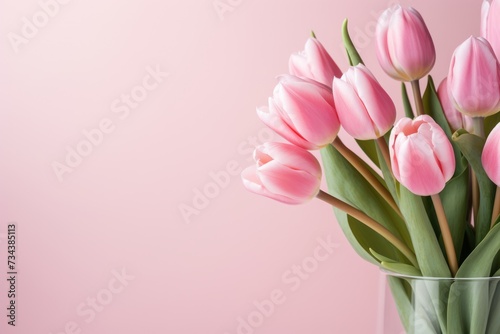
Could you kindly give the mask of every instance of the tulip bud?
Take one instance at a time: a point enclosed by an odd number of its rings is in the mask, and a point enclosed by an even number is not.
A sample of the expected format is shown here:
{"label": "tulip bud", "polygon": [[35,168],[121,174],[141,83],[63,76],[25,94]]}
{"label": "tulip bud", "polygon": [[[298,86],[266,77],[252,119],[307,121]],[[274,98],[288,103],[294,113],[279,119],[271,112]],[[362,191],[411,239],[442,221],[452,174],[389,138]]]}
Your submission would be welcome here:
{"label": "tulip bud", "polygon": [[436,56],[434,45],[432,38],[424,21],[419,12],[412,8],[403,8],[399,5],[395,7],[387,9],[380,17],[376,29],[377,53],[378,60],[381,66],[387,74],[397,80],[404,81],[413,81],[421,78],[428,74],[434,65]]}
{"label": "tulip bud", "polygon": [[309,38],[306,43],[303,51],[291,55],[289,61],[289,70],[290,74],[301,77],[312,79],[330,87],[334,77],[341,77],[342,72],[323,46],[316,38]]}
{"label": "tulip bud", "polygon": [[498,59],[500,55],[500,1],[496,0],[484,0],[482,5],[481,16],[481,36],[488,40],[492,47]]}
{"label": "tulip bud", "polygon": [[496,113],[500,108],[500,66],[496,57],[488,41],[481,37],[477,38],[471,36],[456,49],[452,57],[448,78],[448,91],[455,107],[461,112],[471,117],[485,117]]}
{"label": "tulip bud", "polygon": [[392,126],[396,118],[396,109],[394,103],[378,82],[370,71],[362,64],[358,64],[356,67],[351,67],[344,74],[341,79],[335,78],[333,82],[333,93],[336,110],[342,127],[353,137],[361,140],[376,139],[384,135]]}
{"label": "tulip bud", "polygon": [[416,195],[425,196],[437,194],[442,191],[446,183],[453,175],[455,168],[455,159],[452,146],[443,130],[439,126],[429,115],[421,115],[412,120],[409,118],[403,118],[397,122],[392,131],[390,137],[389,144],[391,163],[392,168],[395,178],[403,185]]}
{"label": "tulip bud", "polygon": [[448,88],[448,81],[446,77],[441,83],[438,88],[437,94],[442,106],[444,114],[453,132],[459,129],[464,129],[470,133],[474,132],[473,122],[472,118],[458,111],[455,107],[449,95]]}
{"label": "tulip bud", "polygon": [[290,142],[305,149],[318,149],[330,143],[335,139],[340,127],[340,125],[336,111],[334,107],[333,95],[330,89],[326,86],[311,80],[303,79],[291,75],[281,76],[279,84],[274,89],[273,97],[269,99],[269,103],[268,107],[262,107],[257,109],[257,113],[260,119],[268,126],[284,138]]}
{"label": "tulip bud", "polygon": [[482,164],[489,178],[500,188],[500,122],[495,127],[490,133],[486,141],[482,154]]}
{"label": "tulip bud", "polygon": [[250,166],[241,173],[244,186],[250,191],[288,204],[300,204],[305,202],[316,196],[319,192],[322,174],[321,166],[315,157],[307,151],[293,145],[281,143],[265,143],[255,149],[254,154],[255,166]]}

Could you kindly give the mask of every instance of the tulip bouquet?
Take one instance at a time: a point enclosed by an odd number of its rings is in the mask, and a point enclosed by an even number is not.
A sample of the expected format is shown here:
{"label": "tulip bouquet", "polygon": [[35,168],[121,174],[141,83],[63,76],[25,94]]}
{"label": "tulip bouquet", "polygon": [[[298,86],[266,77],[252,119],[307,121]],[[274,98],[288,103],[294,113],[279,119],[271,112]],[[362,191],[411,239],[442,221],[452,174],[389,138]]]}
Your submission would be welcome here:
{"label": "tulip bouquet", "polygon": [[[314,34],[307,40],[304,51],[290,55],[289,73],[280,77],[267,106],[256,109],[263,122],[290,143],[267,143],[256,148],[253,156],[257,164],[244,170],[242,176],[244,185],[251,191],[288,204],[299,204],[315,197],[332,205],[337,219],[350,243],[361,257],[391,273],[405,277],[445,278],[449,280],[439,286],[439,304],[431,297],[428,306],[418,307],[408,302],[414,292],[404,281],[392,281],[391,287],[403,322],[410,333],[410,313],[423,309],[426,321],[431,322],[424,333],[500,333],[500,288],[482,285],[457,293],[459,280],[500,276],[500,68],[498,57],[500,53],[500,0],[483,0],[481,37],[470,37],[457,47],[451,60],[448,77],[436,88],[429,74],[435,63],[436,55],[433,41],[422,17],[415,9],[398,6],[386,10],[379,19],[376,31],[377,58],[381,67],[390,77],[401,82],[405,118],[397,119],[396,108],[391,98],[364,63],[349,36],[346,19],[343,25],[342,34],[350,65],[346,71],[342,72]],[[341,126],[356,141],[369,163],[353,152],[337,135]],[[309,150],[321,150],[323,169],[313,154]],[[327,178],[328,192],[319,189],[323,174]],[[422,95],[420,80],[427,76],[427,82]],[[414,103],[410,101],[407,85],[411,87]]]}

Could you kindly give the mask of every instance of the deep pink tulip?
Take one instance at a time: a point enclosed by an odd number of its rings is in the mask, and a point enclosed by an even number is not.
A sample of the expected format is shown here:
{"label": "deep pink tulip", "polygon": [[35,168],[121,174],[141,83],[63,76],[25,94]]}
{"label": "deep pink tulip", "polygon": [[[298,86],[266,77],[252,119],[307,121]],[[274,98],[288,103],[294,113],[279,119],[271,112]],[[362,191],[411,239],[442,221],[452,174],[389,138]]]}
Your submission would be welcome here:
{"label": "deep pink tulip", "polygon": [[399,5],[388,9],[380,16],[376,30],[377,54],[378,59],[381,66],[387,74],[397,80],[404,81],[412,81],[420,79],[430,72],[435,63],[436,55],[434,44],[432,38],[424,21],[419,12],[412,8],[404,8]]}
{"label": "deep pink tulip", "polygon": [[500,123],[495,126],[495,127],[490,133],[486,141],[482,154],[482,163],[485,170],[490,179],[498,186],[500,187]]}
{"label": "deep pink tulip", "polygon": [[290,74],[297,76],[311,79],[317,81],[330,87],[334,77],[341,77],[342,72],[323,46],[316,38],[309,38],[306,43],[303,51],[292,54],[289,60],[289,70]]}
{"label": "deep pink tulip", "polygon": [[417,117],[413,120],[409,118],[403,118],[398,121],[391,132],[389,146],[390,150],[391,164],[395,178],[403,185],[416,195],[425,196],[437,194],[442,191],[446,183],[453,175],[455,168],[455,159],[452,146],[443,130],[439,126],[429,115],[422,115]]}
{"label": "deep pink tulip", "polygon": [[396,109],[394,104],[390,97],[381,86],[373,75],[362,63],[354,67],[350,67],[341,78],[335,78],[333,82],[333,90],[335,106],[341,125],[352,137],[362,140],[375,139],[384,135],[392,126],[396,118]]}
{"label": "deep pink tulip", "polygon": [[289,75],[281,76],[279,84],[274,89],[273,97],[269,98],[269,102],[268,107],[262,107],[257,109],[257,113],[260,119],[268,126],[288,141],[307,150],[318,149],[330,143],[335,139],[340,127],[337,113],[334,107],[333,95],[330,89],[326,86],[311,80],[303,79]]}
{"label": "deep pink tulip", "polygon": [[496,0],[484,0],[482,5],[481,18],[481,37],[483,37],[489,41],[498,59],[500,56],[500,1]]}
{"label": "deep pink tulip", "polygon": [[455,49],[450,66],[448,77],[448,91],[455,107],[461,112],[472,117],[485,117],[496,113],[500,108],[500,66],[496,57],[488,41],[481,37],[472,37],[472,36]]}
{"label": "deep pink tulip", "polygon": [[244,186],[250,191],[288,204],[300,204],[305,202],[316,196],[319,192],[322,174],[321,166],[315,157],[310,153],[303,149],[293,145],[281,143],[265,143],[254,150],[254,158],[256,165],[247,168],[241,173]]}
{"label": "deep pink tulip", "polygon": [[474,131],[473,121],[472,118],[458,111],[455,107],[449,95],[447,77],[441,83],[438,88],[437,93],[446,118],[453,132],[459,129],[464,129],[472,134]]}

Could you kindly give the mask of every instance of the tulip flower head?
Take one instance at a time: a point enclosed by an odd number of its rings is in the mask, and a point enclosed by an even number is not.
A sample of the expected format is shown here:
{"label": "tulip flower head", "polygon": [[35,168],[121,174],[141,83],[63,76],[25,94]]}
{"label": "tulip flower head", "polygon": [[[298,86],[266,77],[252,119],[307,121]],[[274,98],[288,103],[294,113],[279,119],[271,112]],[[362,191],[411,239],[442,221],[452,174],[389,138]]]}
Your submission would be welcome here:
{"label": "tulip flower head", "polygon": [[490,133],[486,141],[482,154],[482,163],[485,170],[489,178],[500,188],[500,123],[495,126],[495,127]]}
{"label": "tulip flower head", "polygon": [[335,105],[340,122],[342,126],[352,137],[362,140],[375,139],[384,135],[392,126],[396,118],[396,109],[394,103],[372,74],[362,63],[348,69],[341,78],[334,78],[333,85],[333,90]]}
{"label": "tulip flower head", "polygon": [[410,7],[404,8],[398,5],[397,7],[387,9],[380,17],[376,29],[377,55],[380,65],[387,74],[397,80],[402,81],[413,81],[421,78],[428,74],[434,65],[436,57],[435,47],[432,38],[422,17],[418,11]]}
{"label": "tulip flower head", "polygon": [[403,118],[397,122],[392,131],[390,137],[389,145],[391,162],[392,169],[395,177],[398,181],[416,195],[424,196],[435,195],[442,191],[446,183],[453,176],[455,168],[455,159],[452,146],[443,130],[439,126],[429,115],[422,115],[417,117],[413,120],[409,118]]}
{"label": "tulip flower head", "polygon": [[464,129],[470,133],[474,132],[473,122],[472,118],[458,111],[455,107],[449,95],[447,77],[441,83],[438,88],[437,93],[446,118],[453,132],[459,129]]}
{"label": "tulip flower head", "polygon": [[297,76],[312,79],[330,87],[334,77],[341,77],[342,72],[323,46],[316,38],[311,37],[306,42],[304,50],[291,55],[289,61],[289,70],[290,74]]}
{"label": "tulip flower head", "polygon": [[481,16],[481,37],[482,37],[489,41],[497,57],[500,57],[500,0],[484,0],[482,5]]}
{"label": "tulip flower head", "polygon": [[260,119],[268,126],[288,141],[307,150],[318,149],[330,143],[335,139],[340,127],[337,113],[334,106],[333,95],[330,89],[324,85],[308,79],[304,79],[289,75],[281,76],[279,84],[274,89],[273,97],[269,98],[269,103],[267,107],[262,107],[257,109],[257,113]]}
{"label": "tulip flower head", "polygon": [[321,166],[315,157],[309,152],[293,145],[282,143],[265,143],[254,150],[254,158],[256,165],[247,168],[241,173],[244,186],[250,191],[276,200],[288,204],[301,204],[315,197],[319,192],[322,174]]}
{"label": "tulip flower head", "polygon": [[500,65],[488,41],[481,37],[470,37],[458,47],[453,54],[448,76],[448,88],[449,94],[456,108],[461,112],[471,117],[486,117],[496,113],[500,108]]}

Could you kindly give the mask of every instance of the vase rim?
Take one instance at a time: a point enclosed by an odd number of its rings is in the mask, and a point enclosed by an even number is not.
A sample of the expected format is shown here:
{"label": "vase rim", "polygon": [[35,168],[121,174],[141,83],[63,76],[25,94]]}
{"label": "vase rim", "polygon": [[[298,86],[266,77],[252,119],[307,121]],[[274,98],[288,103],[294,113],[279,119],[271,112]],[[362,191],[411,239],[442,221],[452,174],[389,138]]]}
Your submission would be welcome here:
{"label": "vase rim", "polygon": [[496,280],[500,280],[500,276],[490,276],[484,277],[486,276],[478,277],[436,277],[422,276],[418,276],[403,274],[395,272],[382,268],[379,269],[387,276],[391,276],[395,277],[411,279],[415,280],[438,281],[448,280],[453,281],[481,281]]}

